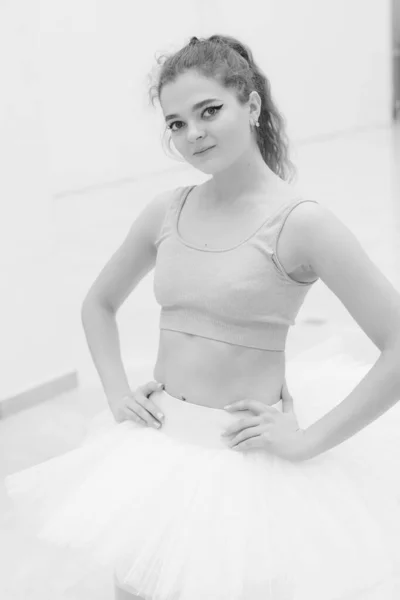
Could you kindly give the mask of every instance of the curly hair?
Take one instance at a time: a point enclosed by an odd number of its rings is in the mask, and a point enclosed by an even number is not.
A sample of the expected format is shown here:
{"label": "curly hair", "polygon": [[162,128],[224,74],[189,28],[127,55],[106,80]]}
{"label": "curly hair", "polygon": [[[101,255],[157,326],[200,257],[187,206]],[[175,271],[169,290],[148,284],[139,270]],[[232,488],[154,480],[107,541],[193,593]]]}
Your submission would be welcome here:
{"label": "curly hair", "polygon": [[[232,37],[217,34],[205,39],[199,39],[192,37],[187,45],[171,55],[162,55],[156,60],[158,65],[150,76],[151,84],[149,91],[150,101],[154,108],[154,101],[160,97],[163,86],[176,80],[179,75],[191,70],[195,71],[208,78],[215,78],[222,86],[235,90],[238,102],[243,105],[247,102],[252,91],[256,90],[261,98],[261,111],[259,117],[259,126],[256,130],[258,146],[264,161],[270,167],[272,171],[282,179],[291,181],[296,174],[296,169],[289,157],[289,144],[285,129],[285,119],[278,110],[272,99],[270,82],[254,60],[251,50],[237,39]],[[170,140],[169,138],[169,150],[171,150]],[[164,133],[168,134],[169,130]]]}

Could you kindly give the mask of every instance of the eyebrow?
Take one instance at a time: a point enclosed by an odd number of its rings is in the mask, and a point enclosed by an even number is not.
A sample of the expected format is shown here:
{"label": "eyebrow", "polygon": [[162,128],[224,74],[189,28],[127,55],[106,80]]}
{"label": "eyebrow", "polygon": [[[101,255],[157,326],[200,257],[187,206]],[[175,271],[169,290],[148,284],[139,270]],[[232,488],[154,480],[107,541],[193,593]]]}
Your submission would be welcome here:
{"label": "eyebrow", "polygon": [[[203,100],[193,105],[193,111],[197,110],[206,104],[210,102],[218,101],[218,99],[216,98],[208,98],[210,99]],[[172,118],[179,117],[179,115],[177,114],[170,114],[165,117],[165,121],[167,121]]]}

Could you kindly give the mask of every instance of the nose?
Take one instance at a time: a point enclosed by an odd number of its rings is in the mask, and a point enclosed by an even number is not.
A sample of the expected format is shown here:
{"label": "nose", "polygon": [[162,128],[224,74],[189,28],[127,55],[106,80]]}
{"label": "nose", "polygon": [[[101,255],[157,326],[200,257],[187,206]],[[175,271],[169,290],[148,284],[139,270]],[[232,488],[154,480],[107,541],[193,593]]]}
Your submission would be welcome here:
{"label": "nose", "polygon": [[187,137],[188,141],[193,143],[200,139],[204,138],[205,134],[204,129],[200,128],[194,123],[193,125],[189,125],[187,131]]}

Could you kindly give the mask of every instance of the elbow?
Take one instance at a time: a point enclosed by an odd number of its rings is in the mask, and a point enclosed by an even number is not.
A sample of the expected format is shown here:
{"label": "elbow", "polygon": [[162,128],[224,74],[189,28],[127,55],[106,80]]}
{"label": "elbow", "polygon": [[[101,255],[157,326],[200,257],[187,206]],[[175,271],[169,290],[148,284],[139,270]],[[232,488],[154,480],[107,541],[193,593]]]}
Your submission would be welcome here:
{"label": "elbow", "polygon": [[381,352],[390,353],[396,356],[400,359],[400,331],[395,330],[391,332],[391,335],[386,338],[380,347]]}
{"label": "elbow", "polygon": [[82,303],[81,308],[81,315],[82,319],[89,313],[98,308],[114,313],[113,309],[104,302],[97,298],[92,296],[86,296]]}
{"label": "elbow", "polygon": [[85,322],[85,321],[88,315],[92,310],[92,305],[89,305],[89,301],[88,303],[85,299],[81,306],[80,317],[81,315],[81,321],[84,326]]}
{"label": "elbow", "polygon": [[81,305],[81,314],[82,316],[87,313],[88,310],[90,310],[95,302],[93,299],[88,296],[86,296],[83,301]]}

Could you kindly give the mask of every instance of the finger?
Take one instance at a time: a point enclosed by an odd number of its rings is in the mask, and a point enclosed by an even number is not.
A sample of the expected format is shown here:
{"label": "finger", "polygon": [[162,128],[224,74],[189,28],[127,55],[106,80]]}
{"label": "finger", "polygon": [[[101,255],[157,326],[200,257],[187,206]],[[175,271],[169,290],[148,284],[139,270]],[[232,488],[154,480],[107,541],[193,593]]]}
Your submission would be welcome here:
{"label": "finger", "polygon": [[238,445],[242,444],[247,441],[250,440],[254,441],[253,438],[258,438],[264,434],[265,429],[261,426],[257,426],[243,430],[231,439],[227,444],[232,448]]}
{"label": "finger", "polygon": [[156,419],[154,419],[152,415],[143,408],[140,404],[136,404],[132,410],[149,426],[158,429],[161,427],[161,423]]}
{"label": "finger", "polygon": [[122,399],[123,403],[121,408],[124,412],[125,418],[138,422],[140,424],[147,424],[147,422],[134,410],[137,405],[134,398],[134,393],[125,395]]}
{"label": "finger", "polygon": [[156,421],[158,420],[161,424],[164,419],[164,415],[160,408],[148,397],[142,394],[135,394],[135,399]]}
{"label": "finger", "polygon": [[244,399],[231,404],[225,406],[224,409],[229,412],[233,412],[236,410],[249,410],[253,411],[256,415],[260,415],[263,413],[268,412],[272,413],[277,411],[277,409],[270,406],[262,402],[254,400]]}
{"label": "finger", "polygon": [[154,427],[158,429],[160,427],[160,423],[157,419],[153,418],[153,415],[149,413],[142,403],[145,403],[147,399],[145,397],[141,397],[139,393],[135,393],[134,397],[130,399],[129,404],[127,404],[127,408],[138,415],[147,425]]}
{"label": "finger", "polygon": [[269,440],[267,432],[260,430],[257,435],[252,435],[242,440],[239,440],[231,446],[231,450],[245,450],[255,448],[267,448]]}
{"label": "finger", "polygon": [[138,387],[138,390],[146,397],[147,397],[154,392],[158,391],[164,388],[164,384],[161,383],[153,380],[151,381],[146,383]]}
{"label": "finger", "polygon": [[226,428],[221,435],[224,437],[228,437],[234,435],[235,435],[243,429],[249,427],[256,426],[260,425],[260,416],[255,417],[241,418],[237,420]]}
{"label": "finger", "polygon": [[144,426],[148,426],[148,423],[138,414],[129,406],[125,406],[125,413],[129,420],[131,420],[138,423],[139,424]]}

